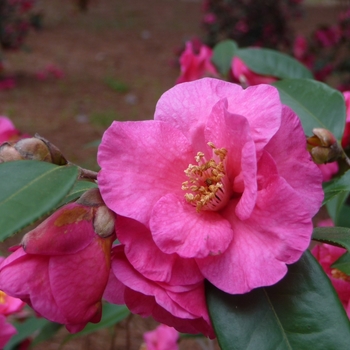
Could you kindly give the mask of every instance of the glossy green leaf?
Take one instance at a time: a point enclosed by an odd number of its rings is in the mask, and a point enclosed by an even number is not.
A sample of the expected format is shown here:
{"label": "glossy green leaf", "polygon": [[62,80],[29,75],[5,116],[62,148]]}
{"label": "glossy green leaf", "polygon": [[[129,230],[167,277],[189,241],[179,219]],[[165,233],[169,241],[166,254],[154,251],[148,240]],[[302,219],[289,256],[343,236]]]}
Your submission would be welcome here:
{"label": "glossy green leaf", "polygon": [[290,56],[271,49],[257,48],[246,48],[244,49],[239,49],[235,55],[242,59],[247,66],[253,71],[260,74],[272,76],[283,79],[290,78],[294,79],[303,78],[313,79],[311,71],[298,61]]}
{"label": "glossy green leaf", "polygon": [[19,323],[20,322],[14,322],[13,324],[17,330],[18,333],[14,335],[6,345],[4,349],[5,350],[15,350],[16,346],[21,342],[31,336],[35,332],[40,330],[41,329],[51,321],[49,321],[43,318],[30,317],[23,322]]}
{"label": "glossy green leaf", "polygon": [[306,79],[286,79],[272,84],[278,89],[282,102],[292,108],[300,118],[306,135],[311,136],[313,128],[324,128],[330,130],[340,142],[342,137],[345,123],[346,113],[345,105],[343,95],[338,91],[323,83],[314,80]]}
{"label": "glossy green leaf", "polygon": [[344,254],[337,260],[332,264],[332,268],[335,268],[343,272],[348,275],[350,275],[350,256],[349,252],[347,252]]}
{"label": "glossy green leaf", "polygon": [[341,207],[338,213],[337,212],[336,222],[336,226],[350,228],[350,206],[345,202]]}
{"label": "glossy green leaf", "polygon": [[224,293],[209,283],[206,287],[207,302],[210,315],[220,346],[222,350],[267,350],[336,349],[347,349],[350,343],[350,324],[344,309],[337,296],[329,280],[318,263],[309,252],[305,252],[301,259],[296,263],[289,266],[288,273],[281,281],[274,286],[256,289],[246,294],[240,295],[232,295]]}
{"label": "glossy green leaf", "polygon": [[97,187],[97,184],[93,182],[87,181],[77,181],[72,189],[64,199],[61,204],[62,205],[70,202],[75,200],[88,190]]}
{"label": "glossy green leaf", "polygon": [[228,73],[231,67],[231,63],[236,51],[237,51],[238,47],[236,43],[234,41],[230,40],[224,40],[220,42],[214,47],[213,52],[212,61],[222,75],[226,76]]}
{"label": "glossy green leaf", "polygon": [[101,322],[94,324],[90,323],[81,331],[77,333],[67,336],[65,341],[71,340],[70,339],[89,334],[98,331],[98,330],[110,327],[116,324],[126,318],[130,313],[129,309],[124,305],[117,305],[106,303],[103,306],[102,317]]}
{"label": "glossy green leaf", "polygon": [[313,229],[312,239],[320,242],[327,243],[343,247],[350,251],[350,228],[338,227],[317,227]]}
{"label": "glossy green leaf", "polygon": [[326,206],[329,214],[333,221],[333,222],[336,226],[340,226],[339,219],[344,205],[349,194],[350,193],[345,191],[339,193],[335,196],[331,198],[326,202]]}
{"label": "glossy green leaf", "polygon": [[0,176],[1,180],[0,187],[0,241],[5,239],[41,217],[52,211],[62,200],[71,189],[75,181],[78,174],[77,168],[72,166],[57,166],[46,162],[28,161],[22,161],[10,162],[0,164]]}
{"label": "glossy green leaf", "polygon": [[345,172],[341,177],[323,184],[323,188],[325,195],[324,199],[323,204],[326,204],[329,200],[338,195],[345,192],[345,193],[349,193],[350,191],[350,171]]}

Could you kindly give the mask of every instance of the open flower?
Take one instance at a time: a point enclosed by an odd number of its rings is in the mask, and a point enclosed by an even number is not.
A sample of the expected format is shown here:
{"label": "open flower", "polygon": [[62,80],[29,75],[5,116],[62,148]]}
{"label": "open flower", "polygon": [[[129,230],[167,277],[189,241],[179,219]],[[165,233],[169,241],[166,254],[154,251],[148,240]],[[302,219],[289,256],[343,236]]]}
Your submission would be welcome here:
{"label": "open flower", "polygon": [[[327,244],[319,244],[313,248],[312,253],[316,258],[330,279],[334,288],[336,291],[346,311],[349,318],[350,318],[350,277],[336,268],[332,268],[331,265],[343,255],[346,251],[346,249]],[[333,226],[329,223],[322,226]]]}
{"label": "open flower", "polygon": [[202,78],[206,76],[217,76],[218,73],[215,67],[211,62],[212,53],[212,49],[205,45],[200,43],[197,53],[195,50],[194,46],[191,41],[186,43],[186,47],[180,58],[181,74],[175,83],[187,82]]}
{"label": "open flower", "polygon": [[[238,85],[211,78],[205,78],[197,81],[177,85],[162,95],[156,107],[154,120],[135,122],[114,122],[104,135],[98,153],[98,160],[101,167],[98,179],[101,194],[107,206],[119,215],[139,222],[149,230],[151,236],[145,236],[144,230],[136,228],[131,236],[125,237],[119,228],[117,235],[121,243],[125,245],[126,256],[135,269],[150,280],[175,285],[189,285],[191,280],[207,279],[218,288],[232,294],[245,293],[254,288],[275,284],[287,273],[287,265],[297,261],[309,245],[312,229],[311,219],[320,207],[323,198],[322,175],[306,150],[305,136],[299,119],[291,109],[281,103],[277,89],[269,85],[259,85],[243,89]],[[139,241],[143,241],[142,249],[136,249]],[[140,266],[140,260],[147,262],[147,267]],[[159,266],[159,261],[164,261],[162,271]],[[186,269],[177,268],[182,264]]]}
{"label": "open flower", "polygon": [[[25,301],[37,312],[44,317],[52,321],[64,324],[70,332],[77,332],[84,328],[88,322],[99,322],[101,315],[101,298],[108,280],[110,265],[110,251],[114,236],[114,215],[102,204],[96,189],[90,191],[77,202],[65,205],[34,229],[25,235],[20,246],[7,258],[0,264],[0,289],[7,294]],[[94,197],[91,201],[89,195]]]}
{"label": "open flower", "polygon": [[144,333],[143,337],[145,341],[145,346],[140,348],[143,350],[178,350],[179,348],[177,342],[179,338],[179,334],[174,328],[161,324],[155,330]]}

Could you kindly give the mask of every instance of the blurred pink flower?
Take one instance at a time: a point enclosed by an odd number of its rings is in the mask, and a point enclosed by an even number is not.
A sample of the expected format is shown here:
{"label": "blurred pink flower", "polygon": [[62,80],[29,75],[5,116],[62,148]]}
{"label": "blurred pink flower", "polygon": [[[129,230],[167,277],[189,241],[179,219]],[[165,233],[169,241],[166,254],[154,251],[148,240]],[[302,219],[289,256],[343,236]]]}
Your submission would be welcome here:
{"label": "blurred pink flower", "polygon": [[52,76],[57,79],[62,79],[64,76],[64,72],[60,68],[53,64],[49,64],[42,70],[37,71],[35,75],[37,79],[42,81],[47,79],[51,76]]}
{"label": "blurred pink flower", "polygon": [[203,22],[206,24],[210,24],[208,25],[214,24],[217,20],[217,18],[215,14],[213,13],[207,13],[204,15]]}
{"label": "blurred pink flower", "polygon": [[247,65],[239,58],[238,57],[234,57],[232,61],[231,68],[232,74],[235,79],[241,83],[244,87],[249,86],[261,84],[268,84],[277,81],[278,79],[274,77],[270,76],[266,76],[255,73],[249,69]]}
{"label": "blurred pink flower", "polygon": [[[277,89],[269,85],[260,85],[246,88],[217,79],[205,78],[197,81],[177,85],[163,94],[157,104],[154,120],[135,122],[114,122],[104,135],[98,151],[98,161],[101,168],[98,177],[99,188],[106,205],[121,216],[137,221],[141,224],[127,234],[118,226],[118,238],[125,247],[125,254],[130,263],[141,275],[159,285],[186,286],[207,279],[218,288],[231,294],[246,293],[254,288],[276,284],[287,272],[287,265],[297,261],[309,245],[312,231],[312,218],[319,209],[323,198],[321,173],[305,148],[305,136],[299,119],[289,107],[282,105]],[[138,249],[139,241],[144,245]]]}
{"label": "blurred pink flower", "polygon": [[306,53],[307,53],[308,43],[307,45],[307,40],[304,36],[300,35],[298,35],[295,40],[294,43],[293,51],[295,58],[300,59],[304,58]]}
{"label": "blurred pink flower", "polygon": [[79,203],[72,203],[62,207],[37,227],[25,235],[20,246],[7,258],[0,264],[0,289],[7,294],[25,301],[40,315],[52,321],[64,324],[70,332],[77,332],[84,328],[88,322],[99,322],[101,315],[101,298],[108,280],[110,265],[110,250],[114,237],[114,233],[105,239],[96,234],[104,224],[105,219],[110,216],[114,219],[114,215],[103,205],[97,206],[83,205]]}
{"label": "blurred pink flower", "polygon": [[5,77],[0,79],[0,90],[10,90],[16,87],[16,82],[14,78],[10,77]]}
{"label": "blurred pink flower", "polygon": [[8,324],[5,316],[0,314],[0,349],[3,349],[10,339],[11,337],[17,333],[17,331],[15,327],[9,323]]}
{"label": "blurred pink flower", "polygon": [[339,168],[338,163],[336,162],[332,162],[330,163],[322,164],[318,164],[318,166],[320,169],[322,173],[324,182],[331,180],[333,176],[334,175],[338,172]]}
{"label": "blurred pink flower", "polygon": [[20,132],[16,129],[14,125],[9,118],[8,118],[4,116],[0,116],[0,146],[3,142],[10,141],[17,141],[20,137]]}
{"label": "blurred pink flower", "polygon": [[155,330],[144,333],[143,337],[146,345],[144,350],[178,350],[179,348],[177,342],[179,338],[179,334],[174,328],[161,324]]}
{"label": "blurred pink flower", "polygon": [[320,43],[322,47],[331,47],[337,44],[341,38],[341,32],[339,27],[337,26],[333,26],[331,27],[327,27],[319,29],[315,32],[315,39]]}
{"label": "blurred pink flower", "polygon": [[346,311],[349,318],[350,318],[350,277],[336,268],[332,268],[331,265],[345,253],[346,249],[326,244],[319,244],[312,249],[312,253],[316,258],[330,279],[332,284],[336,291]]}
{"label": "blurred pink flower", "polygon": [[186,47],[180,58],[181,73],[179,77],[176,82],[177,84],[180,83],[187,82],[202,78],[206,76],[218,76],[218,73],[215,67],[211,62],[212,54],[212,49],[208,47],[203,44],[200,45],[198,51],[194,48],[194,44],[190,41],[186,43]]}

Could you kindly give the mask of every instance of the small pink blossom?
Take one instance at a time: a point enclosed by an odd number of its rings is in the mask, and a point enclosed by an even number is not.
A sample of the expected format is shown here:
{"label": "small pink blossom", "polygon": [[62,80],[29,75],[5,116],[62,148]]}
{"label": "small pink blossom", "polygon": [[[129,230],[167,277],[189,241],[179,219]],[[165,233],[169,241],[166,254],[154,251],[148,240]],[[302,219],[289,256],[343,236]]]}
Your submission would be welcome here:
{"label": "small pink blossom", "polygon": [[186,43],[186,47],[180,58],[181,73],[179,77],[176,82],[177,84],[179,83],[192,81],[207,76],[218,76],[218,73],[215,67],[211,62],[212,54],[212,49],[201,43],[197,52],[194,47],[193,43],[190,41]]}
{"label": "small pink blossom", "polygon": [[298,36],[297,36],[294,42],[293,53],[295,57],[296,58],[300,60],[304,58],[307,52],[308,44],[307,45],[307,40],[304,36],[300,35]]}
{"label": "small pink blossom", "polygon": [[[287,273],[287,265],[297,261],[309,245],[313,227],[312,218],[320,208],[323,198],[321,173],[305,148],[305,135],[298,117],[289,107],[282,105],[277,88],[269,85],[258,85],[244,89],[239,85],[212,78],[204,78],[193,82],[179,84],[163,94],[157,104],[154,120],[134,122],[114,122],[104,135],[98,151],[98,161],[101,168],[98,177],[100,192],[107,206],[121,217],[136,222],[134,229],[117,224],[117,236],[124,248],[126,259],[135,271],[132,278],[126,277],[131,271],[124,258],[113,264],[114,277],[141,295],[146,295],[159,305],[159,288],[187,287],[202,283],[206,279],[223,291],[233,294],[245,293],[255,288],[275,284]],[[161,305],[171,315],[180,315],[171,300],[163,299]],[[207,318],[202,311],[197,314],[187,309],[187,313]],[[185,292],[181,295],[194,303],[197,298],[187,296]],[[134,309],[146,307],[140,302]],[[178,328],[160,319],[159,322]],[[169,290],[160,294],[169,296]]]}
{"label": "small pink blossom", "polygon": [[328,181],[332,179],[333,175],[337,174],[339,167],[337,162],[333,162],[329,163],[323,164],[318,164],[318,166],[322,173],[324,182]]}
{"label": "small pink blossom", "polygon": [[17,333],[17,331],[15,327],[9,323],[8,324],[5,316],[0,314],[0,349],[3,349],[10,339],[11,337]]}
{"label": "small pink blossom", "polygon": [[8,118],[4,116],[0,116],[0,145],[4,142],[9,141],[16,140],[19,138],[20,132],[16,129],[14,125],[9,118]]}
{"label": "small pink blossom", "polygon": [[331,265],[343,255],[346,251],[346,249],[326,244],[319,244],[313,248],[312,253],[316,258],[330,279],[334,288],[336,291],[346,311],[349,318],[350,318],[350,277],[336,268],[332,268]]}
{"label": "small pink blossom", "polygon": [[207,13],[204,15],[203,22],[206,24],[212,25],[213,24],[217,21],[217,16],[213,13]]}
{"label": "small pink blossom", "polygon": [[174,328],[161,324],[155,330],[144,333],[143,337],[145,342],[145,346],[144,350],[178,350],[179,348],[177,342],[179,338],[179,334]]}
{"label": "small pink blossom", "polygon": [[25,301],[40,315],[52,321],[64,324],[70,332],[77,332],[84,328],[88,322],[99,322],[101,315],[101,298],[108,280],[110,265],[110,250],[114,235],[104,238],[96,234],[98,228],[108,215],[113,216],[105,206],[75,203],[71,203],[64,206],[34,229],[25,235],[20,246],[7,258],[0,264],[0,289],[7,294]]}
{"label": "small pink blossom", "polygon": [[328,27],[319,29],[315,32],[315,40],[319,42],[321,46],[327,48],[327,47],[331,47],[337,44],[341,38],[341,32],[337,25],[332,27]]}
{"label": "small pink blossom", "polygon": [[234,78],[238,81],[244,86],[249,86],[261,84],[268,84],[277,81],[278,79],[274,77],[270,76],[266,76],[255,73],[251,70],[248,67],[240,58],[236,57],[234,57],[232,61],[231,68],[232,74]]}

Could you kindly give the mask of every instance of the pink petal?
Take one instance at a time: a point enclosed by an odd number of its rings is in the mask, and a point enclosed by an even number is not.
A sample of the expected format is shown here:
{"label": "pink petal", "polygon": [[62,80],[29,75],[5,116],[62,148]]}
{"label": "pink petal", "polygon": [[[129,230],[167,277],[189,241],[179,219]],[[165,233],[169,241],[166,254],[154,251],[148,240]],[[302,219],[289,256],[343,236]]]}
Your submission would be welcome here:
{"label": "pink petal", "polygon": [[17,333],[17,331],[15,327],[9,323],[6,322],[6,317],[2,315],[0,315],[0,349],[4,349],[5,345],[7,344],[11,337]]}
{"label": "pink petal", "polygon": [[[308,210],[300,207],[300,198],[290,186],[283,179],[275,176],[271,178],[266,187],[259,191],[256,206],[251,216],[245,221],[239,220],[236,216],[231,214],[234,209],[235,204],[233,200],[223,214],[231,223],[234,234],[230,247],[220,256],[197,259],[199,267],[206,278],[218,288],[231,294],[245,293],[254,288],[271,285],[279,281],[287,271],[286,265],[297,261],[309,244],[312,231],[312,223]],[[225,270],[225,274],[220,273]]]}
{"label": "pink petal", "polygon": [[96,235],[93,228],[92,217],[93,219],[93,208],[80,205],[76,203],[70,203],[57,211],[34,229],[25,235],[22,241],[25,251],[30,254],[53,255],[63,255],[76,253],[82,250],[88,246]]}
{"label": "pink petal", "polygon": [[175,254],[166,254],[157,247],[152,238],[151,233],[145,226],[134,220],[118,216],[117,223],[117,235],[120,242],[125,245],[125,254],[133,267],[144,276],[149,279],[155,281],[164,282],[173,285],[184,285],[193,284],[202,281],[203,277],[198,268],[197,264],[191,259],[184,259]]}
{"label": "pink petal", "polygon": [[157,246],[165,253],[169,254],[176,253],[180,256],[186,258],[197,257],[201,258],[210,255],[222,254],[230,243],[232,238],[232,230],[228,221],[221,216],[218,212],[210,211],[202,211],[198,214],[195,208],[182,199],[172,194],[168,194],[159,200],[154,208],[150,222],[152,236]]}
{"label": "pink petal", "polygon": [[114,122],[110,128],[105,132],[98,154],[98,159],[101,169],[98,178],[101,194],[108,207],[120,215],[132,218],[147,225],[154,205],[162,196],[168,193],[182,193],[181,186],[186,179],[184,171],[192,160],[195,154],[185,137],[176,129],[165,123],[154,121],[144,121],[140,122]]}
{"label": "pink petal", "polygon": [[297,191],[300,197],[300,206],[309,210],[312,217],[319,209],[323,199],[322,182],[322,175],[317,166],[311,159],[310,154],[306,151],[305,142],[305,136],[299,119],[289,107],[284,106],[283,110],[281,127],[265,148],[271,155],[275,161],[280,176],[284,177],[289,184]]}

